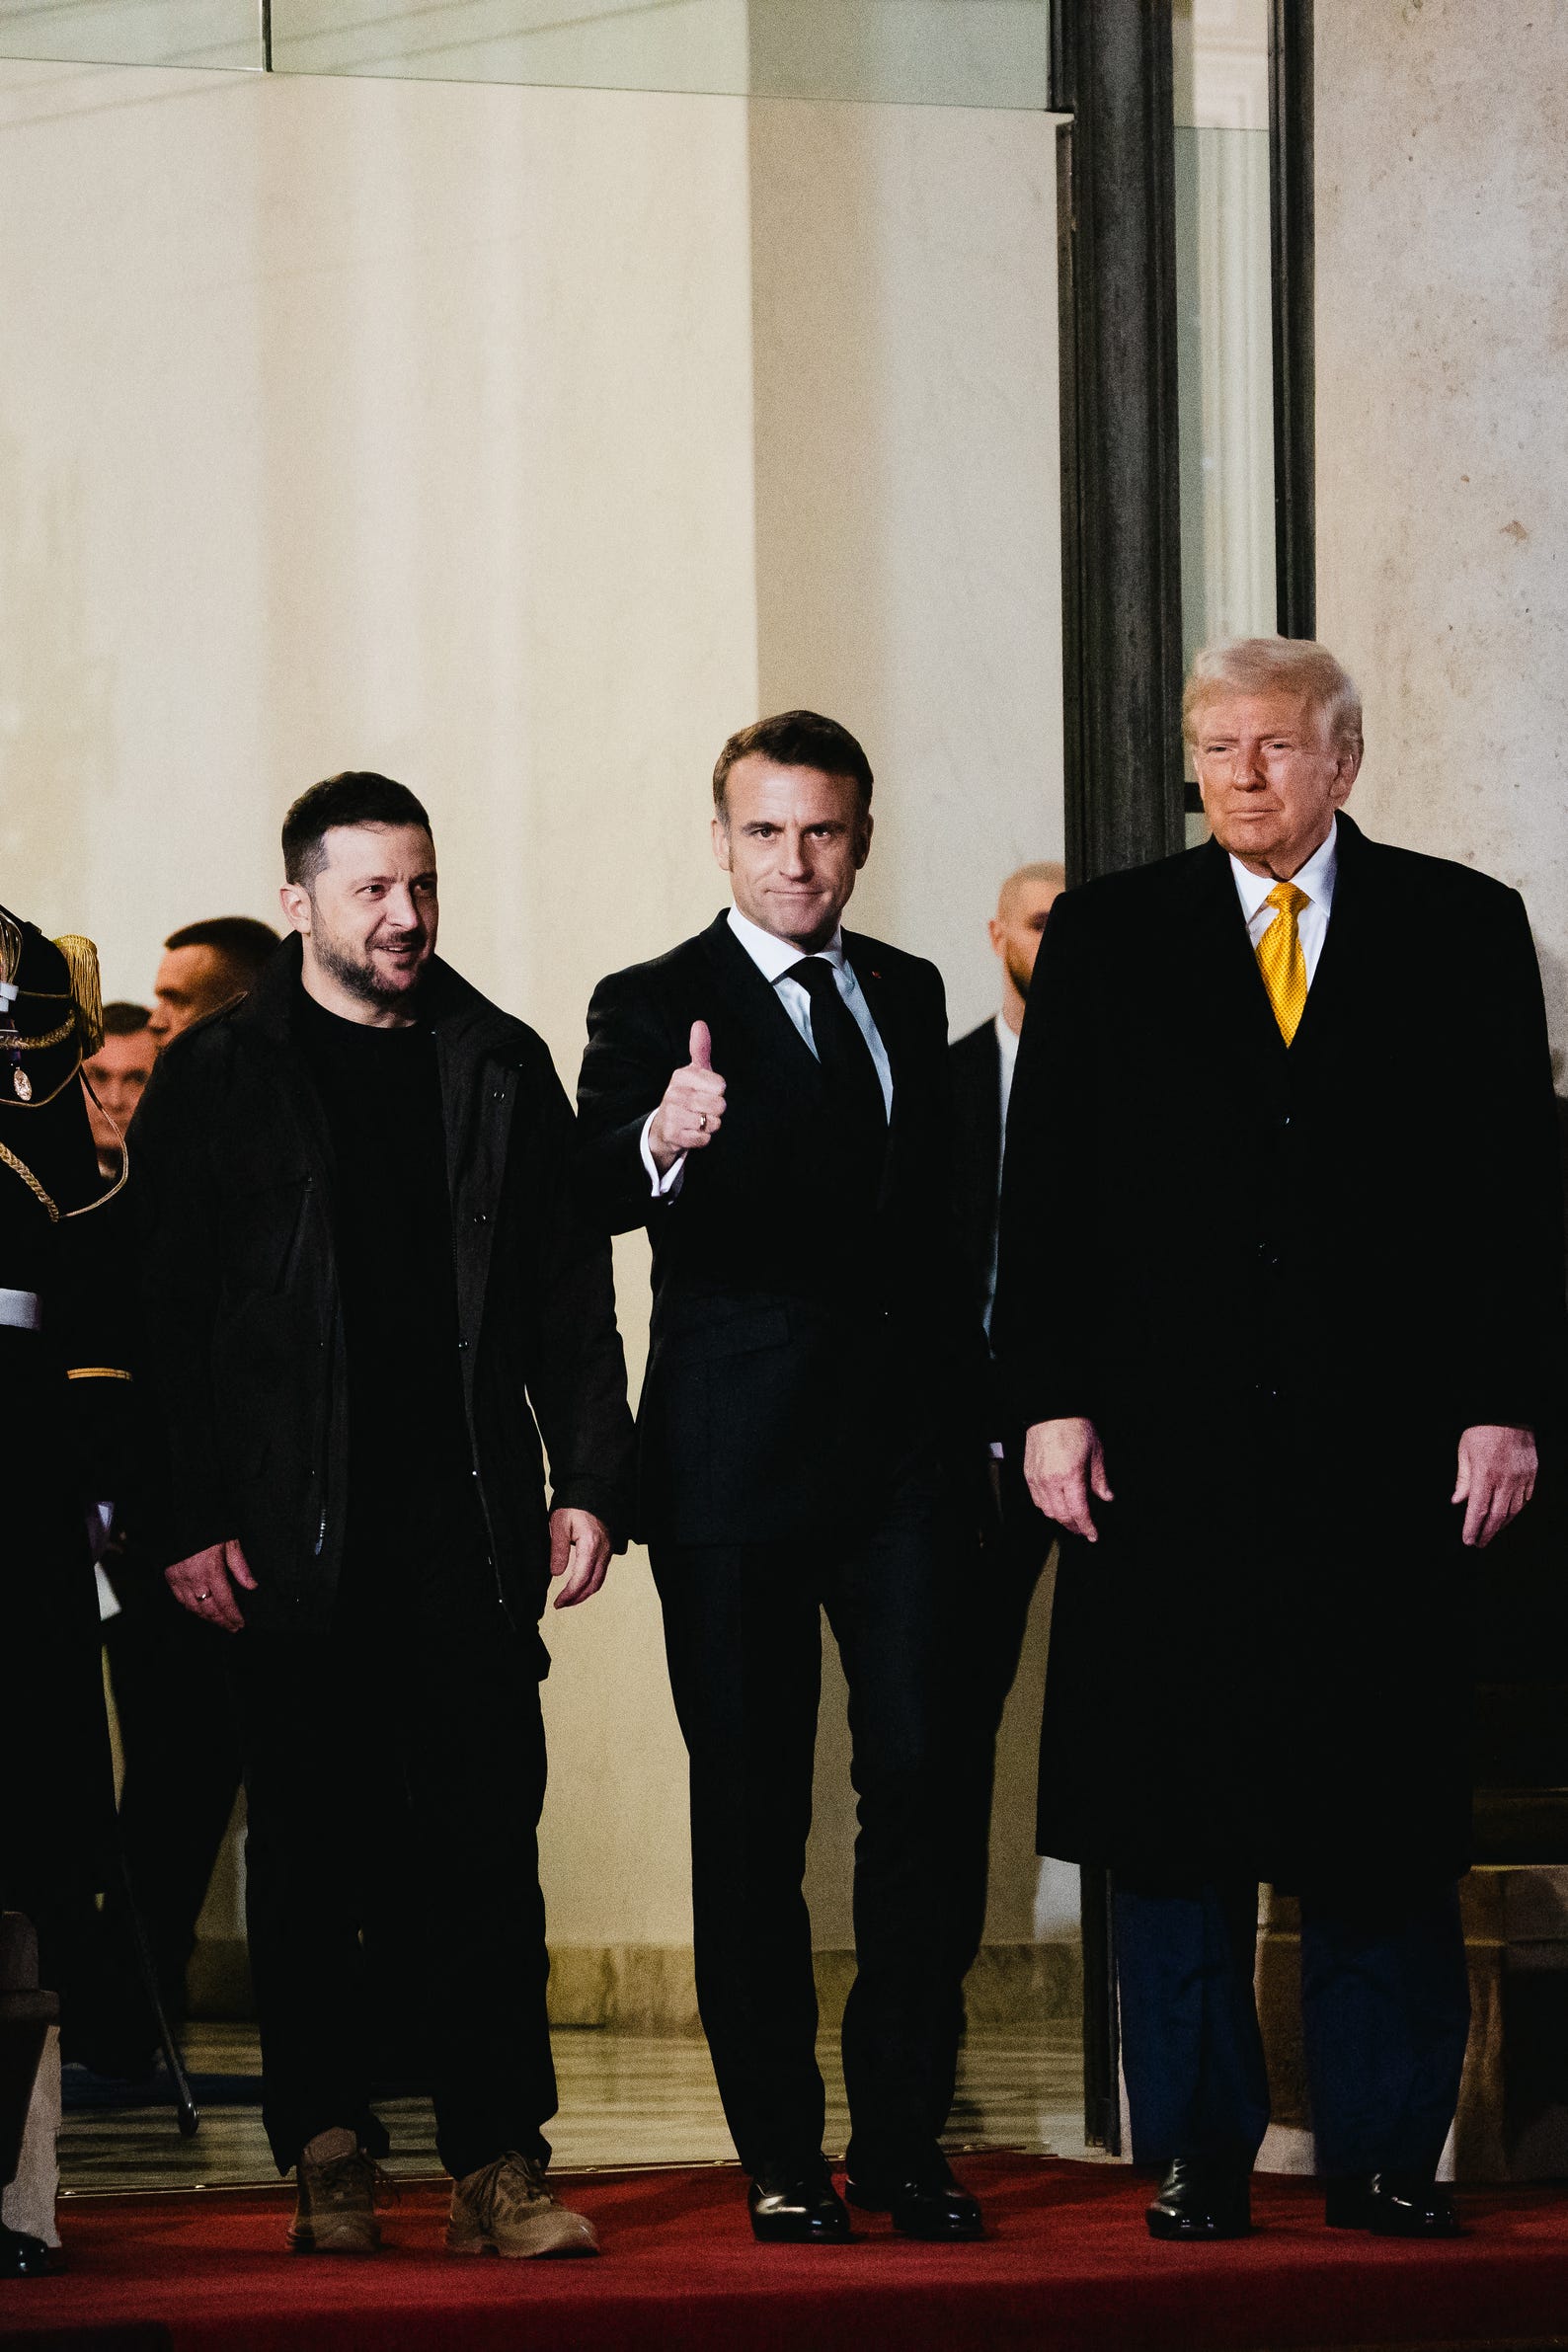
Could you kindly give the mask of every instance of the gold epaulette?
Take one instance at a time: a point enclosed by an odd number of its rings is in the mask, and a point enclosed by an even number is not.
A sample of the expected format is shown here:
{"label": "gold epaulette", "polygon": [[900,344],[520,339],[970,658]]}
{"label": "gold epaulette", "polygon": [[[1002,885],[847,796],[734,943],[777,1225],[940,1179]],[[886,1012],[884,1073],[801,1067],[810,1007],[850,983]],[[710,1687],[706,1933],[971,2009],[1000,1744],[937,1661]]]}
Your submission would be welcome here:
{"label": "gold epaulette", "polygon": [[82,1055],[87,1058],[98,1052],[104,1040],[104,1021],[101,978],[98,952],[94,943],[85,936],[67,933],[53,942],[65,959]]}

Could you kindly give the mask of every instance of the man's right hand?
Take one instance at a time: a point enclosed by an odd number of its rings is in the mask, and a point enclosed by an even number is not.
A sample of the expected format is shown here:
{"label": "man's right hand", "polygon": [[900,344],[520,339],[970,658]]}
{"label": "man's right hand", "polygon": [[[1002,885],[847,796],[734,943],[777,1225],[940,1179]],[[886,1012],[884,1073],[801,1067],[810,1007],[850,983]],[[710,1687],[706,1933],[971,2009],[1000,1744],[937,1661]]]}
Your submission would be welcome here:
{"label": "man's right hand", "polygon": [[1112,1501],[1101,1441],[1092,1422],[1079,1416],[1050,1420],[1031,1426],[1027,1432],[1023,1469],[1031,1497],[1041,1512],[1063,1529],[1091,1542],[1097,1541],[1090,1497]]}
{"label": "man's right hand", "polygon": [[235,1585],[252,1592],[258,1588],[238,1539],[226,1539],[167,1567],[166,1580],[180,1604],[193,1613],[233,1633],[242,1630],[245,1622],[235,1591]]}
{"label": "man's right hand", "polygon": [[723,1119],[726,1091],[725,1079],[713,1070],[711,1037],[707,1024],[699,1020],[692,1025],[689,1041],[689,1063],[673,1073],[648,1130],[648,1146],[662,1176],[686,1152],[709,1145]]}

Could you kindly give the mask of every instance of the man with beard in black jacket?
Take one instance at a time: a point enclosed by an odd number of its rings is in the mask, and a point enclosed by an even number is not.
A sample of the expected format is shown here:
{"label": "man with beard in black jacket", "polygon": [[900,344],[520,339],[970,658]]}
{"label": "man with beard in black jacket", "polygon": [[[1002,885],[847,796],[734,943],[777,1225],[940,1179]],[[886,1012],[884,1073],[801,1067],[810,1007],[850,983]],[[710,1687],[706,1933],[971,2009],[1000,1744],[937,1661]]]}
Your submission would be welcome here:
{"label": "man with beard in black jacket", "polygon": [[373,2252],[377,2244],[360,1930],[368,1919],[407,1921],[403,1974],[426,1989],[428,2053],[441,2159],[454,2178],[448,2247],[516,2255],[592,2252],[592,2228],[550,2198],[542,2127],[555,2110],[536,1838],[546,1767],[537,1682],[549,1663],[535,1626],[552,1576],[563,1607],[596,1592],[628,1521],[631,1433],[607,1244],[579,1226],[568,1181],[573,1117],[542,1041],[436,960],[437,876],[429,817],[411,792],[381,776],[350,772],[314,787],[291,807],[282,831],[290,939],[247,997],[197,1027],[161,1058],[136,1122],[146,1317],[171,1455],[170,1585],[186,1608],[229,1631],[249,1808],[247,1915],[263,2047],[265,2120],[279,2170],[298,2169],[295,2250]]}

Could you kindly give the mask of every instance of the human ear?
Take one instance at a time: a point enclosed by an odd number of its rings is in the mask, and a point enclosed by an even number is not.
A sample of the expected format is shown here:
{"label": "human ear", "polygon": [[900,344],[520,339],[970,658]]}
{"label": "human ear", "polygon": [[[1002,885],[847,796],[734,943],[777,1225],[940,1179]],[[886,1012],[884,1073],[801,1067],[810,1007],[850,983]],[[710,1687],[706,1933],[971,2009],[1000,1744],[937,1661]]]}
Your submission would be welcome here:
{"label": "human ear", "polygon": [[731,872],[730,837],[728,823],[723,816],[716,812],[711,823],[711,844],[716,863],[726,873]]}

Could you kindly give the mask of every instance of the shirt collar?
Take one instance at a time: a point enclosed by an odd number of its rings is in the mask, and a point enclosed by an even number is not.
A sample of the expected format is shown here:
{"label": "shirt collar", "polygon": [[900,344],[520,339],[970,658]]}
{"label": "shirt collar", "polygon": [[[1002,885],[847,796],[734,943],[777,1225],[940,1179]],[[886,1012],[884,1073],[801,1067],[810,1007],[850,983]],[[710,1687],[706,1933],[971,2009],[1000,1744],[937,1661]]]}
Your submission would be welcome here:
{"label": "shirt collar", "polygon": [[732,905],[728,915],[729,925],[738,940],[767,980],[775,984],[809,952],[818,954],[840,972],[845,965],[841,926],[824,947],[816,951],[806,951],[793,942],[781,939],[752,922]]}
{"label": "shirt collar", "polygon": [[994,1027],[1003,1067],[1011,1068],[1015,1064],[1020,1041],[1019,1035],[1012,1030],[1002,1013],[998,1011],[994,1019]]}
{"label": "shirt collar", "polygon": [[[1337,866],[1337,815],[1325,839],[1291,879],[1309,901],[1318,903],[1326,915],[1331,908]],[[1229,861],[1245,919],[1250,923],[1277,885],[1270,876],[1254,874],[1232,855]]]}

